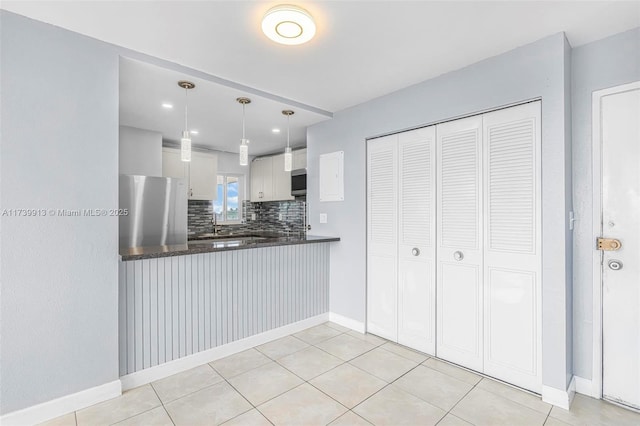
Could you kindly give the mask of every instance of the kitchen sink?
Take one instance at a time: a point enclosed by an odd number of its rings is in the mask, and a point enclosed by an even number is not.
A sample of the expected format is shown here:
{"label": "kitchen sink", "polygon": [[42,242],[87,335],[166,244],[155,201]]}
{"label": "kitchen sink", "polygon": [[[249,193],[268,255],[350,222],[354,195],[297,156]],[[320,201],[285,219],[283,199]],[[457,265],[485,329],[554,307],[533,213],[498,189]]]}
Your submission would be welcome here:
{"label": "kitchen sink", "polygon": [[189,245],[199,244],[226,243],[254,242],[267,239],[267,238],[253,235],[217,235],[209,238],[188,241]]}

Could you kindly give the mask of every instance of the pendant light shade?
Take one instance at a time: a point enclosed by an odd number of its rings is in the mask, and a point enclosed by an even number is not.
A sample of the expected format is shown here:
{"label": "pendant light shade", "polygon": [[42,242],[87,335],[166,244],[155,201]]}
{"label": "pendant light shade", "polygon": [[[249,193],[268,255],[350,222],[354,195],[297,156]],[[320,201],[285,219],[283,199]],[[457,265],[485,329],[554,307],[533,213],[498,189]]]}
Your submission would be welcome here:
{"label": "pendant light shade", "polygon": [[185,162],[187,162],[191,161],[191,141],[190,136],[188,131],[183,131],[181,141],[181,160]]}
{"label": "pendant light shade", "polygon": [[185,89],[185,127],[182,133],[181,142],[181,160],[185,162],[191,162],[191,140],[190,133],[188,129],[188,90],[192,89],[196,86],[194,83],[187,81],[179,81],[178,84],[181,87]]}
{"label": "pendant light shade", "polygon": [[290,147],[285,148],[284,159],[284,170],[287,171],[291,171],[292,169],[292,152]]}
{"label": "pendant light shade", "polygon": [[284,171],[290,172],[292,169],[292,151],[290,147],[290,123],[289,125],[290,116],[294,114],[294,111],[288,110],[282,110],[282,114],[287,116],[287,145],[285,149],[284,158]]}
{"label": "pendant light shade", "polygon": [[241,143],[239,149],[239,164],[242,166],[248,166],[248,148],[249,140],[245,136],[245,108],[246,104],[252,103],[250,99],[245,97],[240,97],[235,100],[241,104],[242,104],[243,111],[242,120],[242,136]]}
{"label": "pendant light shade", "polygon": [[239,164],[242,166],[247,166],[248,164],[248,140],[242,138],[241,143],[239,150]]}

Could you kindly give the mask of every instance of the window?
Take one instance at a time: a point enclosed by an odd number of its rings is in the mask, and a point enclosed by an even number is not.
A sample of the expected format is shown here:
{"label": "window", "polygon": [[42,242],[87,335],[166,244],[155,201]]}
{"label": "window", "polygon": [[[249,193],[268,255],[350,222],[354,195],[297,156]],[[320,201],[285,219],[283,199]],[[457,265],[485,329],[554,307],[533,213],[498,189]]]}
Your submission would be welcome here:
{"label": "window", "polygon": [[237,175],[230,175],[224,174],[217,176],[217,198],[213,203],[213,209],[218,223],[240,223],[242,218],[242,190],[243,176]]}

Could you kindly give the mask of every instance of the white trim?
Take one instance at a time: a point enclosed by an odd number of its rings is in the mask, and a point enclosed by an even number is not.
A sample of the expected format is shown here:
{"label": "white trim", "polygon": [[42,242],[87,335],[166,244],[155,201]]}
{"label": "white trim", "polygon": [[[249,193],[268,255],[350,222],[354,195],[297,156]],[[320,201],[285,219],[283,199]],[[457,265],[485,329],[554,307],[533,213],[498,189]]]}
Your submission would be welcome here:
{"label": "white trim", "polygon": [[602,365],[603,339],[602,318],[602,296],[601,292],[602,282],[602,253],[595,249],[596,238],[600,237],[602,232],[602,202],[601,125],[601,102],[602,97],[616,93],[632,90],[640,88],[640,81],[592,92],[592,176],[592,231],[593,255],[592,260],[593,280],[592,284],[593,298],[592,304],[593,316],[592,320],[593,332],[592,379],[592,397],[602,399],[603,376]]}
{"label": "white trim", "polygon": [[123,390],[128,390],[172,375],[243,351],[254,347],[289,335],[323,323],[329,320],[329,313],[325,313],[320,315],[274,329],[223,345],[203,351],[149,368],[130,374],[121,377],[122,387]]}
{"label": "white trim", "polygon": [[337,324],[351,329],[360,333],[365,333],[365,326],[364,322],[357,321],[347,317],[331,312],[330,311],[329,317],[329,321],[333,322]]}
{"label": "white trim", "polygon": [[576,387],[576,393],[578,393],[599,399],[599,396],[596,396],[597,392],[594,392],[594,389],[592,380],[583,378],[578,376],[574,376]]}
{"label": "white trim", "polygon": [[5,425],[29,425],[38,424],[107,400],[120,396],[122,392],[120,379],[111,382],[58,398],[17,411],[6,414],[0,417],[0,424]]}
{"label": "white trim", "polygon": [[576,389],[576,385],[575,376],[573,376],[566,391],[561,390],[548,386],[542,385],[542,401],[564,409],[569,410],[571,404],[575,396]]}

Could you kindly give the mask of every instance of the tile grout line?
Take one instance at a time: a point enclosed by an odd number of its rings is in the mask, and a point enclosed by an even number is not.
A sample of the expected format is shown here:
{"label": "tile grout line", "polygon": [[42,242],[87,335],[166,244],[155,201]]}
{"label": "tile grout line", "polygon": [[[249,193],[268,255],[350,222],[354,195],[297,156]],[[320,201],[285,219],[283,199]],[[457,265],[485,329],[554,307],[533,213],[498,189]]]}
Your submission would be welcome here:
{"label": "tile grout line", "polygon": [[[157,392],[157,391],[153,385],[152,381],[151,383],[149,383],[149,384],[156,395],[158,399],[161,403],[161,405],[163,408],[165,412],[174,426],[175,426],[175,422],[166,408],[164,401],[162,400]],[[176,400],[179,399],[181,398],[177,398]]]}
{"label": "tile grout line", "polygon": [[[453,409],[465,398],[471,393],[484,378],[481,378],[477,383],[473,385],[471,389],[467,392],[450,408],[445,415],[451,414],[455,416],[452,412]],[[466,421],[468,421],[462,418],[461,418],[462,420]]]}

